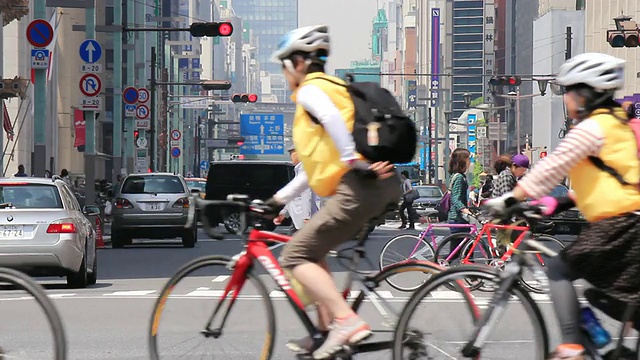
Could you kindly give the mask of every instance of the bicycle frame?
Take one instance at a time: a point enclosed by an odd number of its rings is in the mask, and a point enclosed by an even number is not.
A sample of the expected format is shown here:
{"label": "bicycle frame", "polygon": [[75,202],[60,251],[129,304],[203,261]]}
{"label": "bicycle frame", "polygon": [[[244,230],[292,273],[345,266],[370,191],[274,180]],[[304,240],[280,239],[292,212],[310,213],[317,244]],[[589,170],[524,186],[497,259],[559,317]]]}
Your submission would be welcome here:
{"label": "bicycle frame", "polygon": [[[511,257],[514,251],[526,237],[529,230],[529,226],[505,225],[490,223],[483,224],[481,231],[477,235],[469,251],[465,257],[461,262],[463,264],[469,264],[473,263],[470,259],[476,247],[481,240],[483,235],[486,235],[489,245],[492,258],[496,255],[495,249],[496,249],[492,241],[491,234],[491,229],[500,230],[510,230],[523,231],[508,249],[500,258],[501,261],[506,261]],[[458,247],[463,246],[462,242]]]}
{"label": "bicycle frame", "polygon": [[429,224],[427,228],[421,232],[419,236],[419,240],[410,254],[408,258],[412,258],[419,247],[421,241],[423,241],[427,235],[431,235],[432,246],[434,249],[438,246],[434,235],[432,231],[435,228],[469,228],[471,234],[476,234],[478,230],[476,224],[435,224],[431,223],[433,224]]}

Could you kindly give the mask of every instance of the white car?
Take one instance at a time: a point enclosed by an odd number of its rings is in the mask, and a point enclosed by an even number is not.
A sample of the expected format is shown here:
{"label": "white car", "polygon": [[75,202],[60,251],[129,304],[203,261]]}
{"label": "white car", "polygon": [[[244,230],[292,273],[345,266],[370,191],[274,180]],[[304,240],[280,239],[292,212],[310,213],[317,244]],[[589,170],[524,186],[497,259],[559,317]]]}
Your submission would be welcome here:
{"label": "white car", "polygon": [[95,231],[91,222],[85,217],[98,215],[94,212],[83,211],[68,185],[60,180],[41,178],[26,177],[18,178],[0,179],[0,266],[17,269],[33,276],[66,276],[70,288],[83,288],[90,284],[95,284],[97,279],[97,265]]}

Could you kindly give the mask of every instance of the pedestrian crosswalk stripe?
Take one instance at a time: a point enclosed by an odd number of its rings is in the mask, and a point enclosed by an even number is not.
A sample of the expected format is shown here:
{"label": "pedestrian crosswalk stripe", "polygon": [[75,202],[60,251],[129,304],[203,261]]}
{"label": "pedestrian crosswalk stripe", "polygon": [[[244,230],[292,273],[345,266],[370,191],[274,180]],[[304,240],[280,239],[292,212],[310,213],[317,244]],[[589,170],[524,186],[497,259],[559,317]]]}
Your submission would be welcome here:
{"label": "pedestrian crosswalk stripe", "polygon": [[151,294],[156,292],[156,290],[136,290],[134,291],[118,291],[111,293],[103,294],[103,296],[143,296]]}
{"label": "pedestrian crosswalk stripe", "polygon": [[223,282],[227,280],[230,276],[226,275],[221,275],[214,277],[212,280],[212,282]]}
{"label": "pedestrian crosswalk stripe", "polygon": [[198,289],[185,295],[185,296],[204,297],[219,297],[223,295],[224,294],[224,290],[213,290],[206,288],[198,288]]}
{"label": "pedestrian crosswalk stripe", "polygon": [[71,297],[76,295],[77,294],[73,293],[68,294],[65,293],[61,294],[48,294],[48,297],[52,298],[56,298]]}

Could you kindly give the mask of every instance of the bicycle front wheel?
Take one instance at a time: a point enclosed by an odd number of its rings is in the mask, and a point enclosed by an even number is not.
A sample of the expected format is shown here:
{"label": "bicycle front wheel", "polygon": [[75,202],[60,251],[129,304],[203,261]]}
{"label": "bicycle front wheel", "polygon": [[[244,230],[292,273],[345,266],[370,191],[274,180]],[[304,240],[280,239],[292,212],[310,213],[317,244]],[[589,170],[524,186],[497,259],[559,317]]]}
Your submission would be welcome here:
{"label": "bicycle front wheel", "polygon": [[[475,359],[521,359],[542,360],[546,358],[549,346],[545,323],[540,310],[527,292],[516,281],[510,290],[511,300],[502,304],[489,305],[494,295],[476,291],[471,292],[471,302],[462,282],[470,278],[477,279],[496,288],[501,281],[500,271],[480,265],[461,265],[436,274],[412,295],[399,318],[393,341],[394,351],[393,359],[406,359],[405,341],[409,337],[421,337],[425,351],[420,358],[431,359],[448,359],[463,358],[462,349],[471,338],[484,312],[491,311],[493,316],[489,321],[490,327],[473,341],[482,339],[483,345]],[[454,287],[458,291],[449,291]]]}
{"label": "bicycle front wheel", "polygon": [[[23,303],[23,301],[9,301],[1,307],[5,310],[0,313],[2,321],[3,334],[0,338],[0,359],[44,359],[65,360],[67,355],[67,345],[65,333],[61,318],[55,306],[47,294],[44,288],[27,275],[16,270],[5,268],[0,268],[0,283],[8,283],[13,290],[26,292],[29,296],[25,298],[22,294],[18,294],[14,297],[9,297],[2,300],[24,300],[24,304],[34,301],[44,314],[49,326],[53,351],[49,348],[45,349],[33,345],[33,328],[20,328],[25,325],[24,318],[20,319],[21,311],[15,311],[14,304]],[[27,334],[23,342],[20,336],[23,331]],[[9,330],[12,325],[18,325],[18,330]],[[44,343],[50,342],[44,339],[40,339]],[[21,349],[13,349],[17,346]],[[33,322],[28,325],[34,326]]]}
{"label": "bicycle front wheel", "polygon": [[[251,272],[246,273],[248,278],[235,301],[233,292],[226,297],[222,297],[226,283],[231,279],[231,270],[227,269],[232,259],[220,256],[213,256],[196,259],[182,267],[164,286],[154,307],[150,324],[148,341],[151,359],[235,359],[256,359],[256,353],[261,360],[268,360],[272,357],[276,330],[273,303],[269,293],[262,281]],[[267,323],[261,323],[260,319],[263,315]],[[256,308],[261,303],[263,307],[262,311]]]}
{"label": "bicycle front wheel", "polygon": [[[547,291],[545,284],[541,284],[538,279],[536,279],[528,268],[524,269],[520,280],[524,288],[532,292],[539,294],[545,294]],[[553,251],[558,253],[565,248],[565,244],[560,240],[554,237],[547,235],[535,235],[533,239],[545,247]],[[549,255],[545,254],[540,251],[530,250],[526,250],[535,260],[539,262],[541,266],[545,266],[550,259]]]}
{"label": "bicycle front wheel", "polygon": [[[406,234],[402,234],[392,238],[386,243],[381,251],[379,258],[379,267],[381,271],[393,264],[398,263],[409,260],[434,261],[435,253],[432,246],[424,239],[414,235]],[[386,282],[395,289],[400,291],[409,292],[416,290],[424,282],[422,278],[416,282],[406,283],[402,281],[400,276],[385,277]]]}

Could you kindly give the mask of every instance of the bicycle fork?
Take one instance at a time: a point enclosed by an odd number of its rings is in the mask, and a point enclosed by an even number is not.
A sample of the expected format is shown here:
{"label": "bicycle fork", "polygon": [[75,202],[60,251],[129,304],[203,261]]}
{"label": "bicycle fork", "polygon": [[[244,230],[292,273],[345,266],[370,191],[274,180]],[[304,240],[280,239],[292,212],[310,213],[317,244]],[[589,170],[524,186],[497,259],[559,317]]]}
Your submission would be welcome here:
{"label": "bicycle fork", "polygon": [[465,345],[462,350],[462,355],[467,358],[476,358],[480,353],[491,331],[492,325],[500,319],[505,310],[511,295],[510,290],[514,284],[518,279],[521,269],[520,265],[516,263],[510,263],[505,266],[504,270],[499,273],[500,279],[500,284],[488,306],[487,311],[483,314],[470,339]]}

